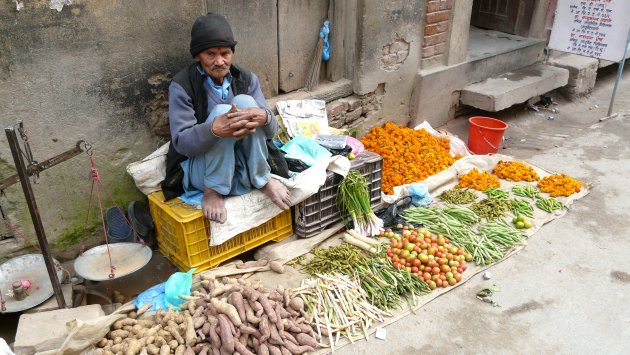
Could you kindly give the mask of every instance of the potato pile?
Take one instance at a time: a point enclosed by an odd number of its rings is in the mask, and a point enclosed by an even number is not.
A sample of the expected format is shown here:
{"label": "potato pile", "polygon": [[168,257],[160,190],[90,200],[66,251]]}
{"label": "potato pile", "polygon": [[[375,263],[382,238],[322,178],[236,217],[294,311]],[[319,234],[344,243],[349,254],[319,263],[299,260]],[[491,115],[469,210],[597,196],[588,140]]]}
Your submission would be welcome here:
{"label": "potato pile", "polygon": [[291,296],[288,289],[271,289],[240,279],[224,278],[220,281],[212,277],[204,277],[201,282],[201,287],[186,298],[189,302],[181,306],[183,311],[177,312],[170,309],[166,312],[161,310],[151,315],[144,313],[145,309],[129,313],[127,318],[116,321],[111,330],[97,345],[97,352],[104,355],[133,354],[171,354],[182,355],[239,354],[243,355],[258,354],[282,355],[287,354],[302,354],[314,350],[318,343],[316,334],[304,310],[304,301],[300,298]]}

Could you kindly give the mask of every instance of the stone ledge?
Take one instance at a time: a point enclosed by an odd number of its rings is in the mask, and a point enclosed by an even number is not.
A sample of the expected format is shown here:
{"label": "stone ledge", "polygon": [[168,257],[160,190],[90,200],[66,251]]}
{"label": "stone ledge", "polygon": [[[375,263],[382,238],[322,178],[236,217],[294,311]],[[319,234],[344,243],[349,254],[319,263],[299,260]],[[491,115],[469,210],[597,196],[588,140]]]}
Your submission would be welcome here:
{"label": "stone ledge", "polygon": [[541,64],[536,64],[531,66],[503,74],[497,77],[487,79],[482,82],[473,84],[468,86],[462,90],[461,102],[466,105],[475,107],[486,111],[495,112],[505,109],[515,104],[522,103],[535,96],[543,94],[560,87],[564,86],[568,83],[569,73],[567,69]]}
{"label": "stone ledge", "polygon": [[353,85],[351,80],[345,79],[341,79],[335,82],[326,82],[319,85],[312,91],[297,91],[286,94],[280,95],[267,99],[267,103],[273,111],[277,113],[276,104],[279,101],[291,100],[310,99],[324,100],[327,103],[334,100],[352,95],[353,93]]}

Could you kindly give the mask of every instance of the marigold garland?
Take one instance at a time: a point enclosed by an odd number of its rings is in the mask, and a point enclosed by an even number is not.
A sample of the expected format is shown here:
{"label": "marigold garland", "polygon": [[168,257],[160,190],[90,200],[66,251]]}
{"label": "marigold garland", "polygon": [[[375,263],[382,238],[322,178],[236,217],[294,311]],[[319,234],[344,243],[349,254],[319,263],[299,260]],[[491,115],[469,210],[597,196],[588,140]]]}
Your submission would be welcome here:
{"label": "marigold garland", "polygon": [[481,172],[475,168],[469,172],[459,177],[460,183],[455,187],[460,188],[470,188],[475,189],[479,191],[484,191],[490,188],[496,188],[500,187],[500,183],[497,177],[487,172]]}
{"label": "marigold garland", "polygon": [[573,194],[581,191],[582,185],[580,181],[575,179],[570,176],[563,174],[556,174],[545,177],[538,182],[538,188],[543,192],[549,193],[551,197],[565,196],[569,196]]}
{"label": "marigold garland", "polygon": [[450,167],[460,156],[453,157],[450,153],[450,143],[448,138],[436,138],[424,129],[416,130],[388,122],[381,126],[375,126],[361,140],[366,149],[382,156],[383,160],[382,191],[386,194],[393,194],[393,187],[420,181]]}
{"label": "marigold garland", "polygon": [[537,181],[541,178],[539,176],[532,167],[522,162],[512,161],[499,161],[495,168],[493,169],[492,173],[502,179],[510,181],[528,181],[530,182]]}

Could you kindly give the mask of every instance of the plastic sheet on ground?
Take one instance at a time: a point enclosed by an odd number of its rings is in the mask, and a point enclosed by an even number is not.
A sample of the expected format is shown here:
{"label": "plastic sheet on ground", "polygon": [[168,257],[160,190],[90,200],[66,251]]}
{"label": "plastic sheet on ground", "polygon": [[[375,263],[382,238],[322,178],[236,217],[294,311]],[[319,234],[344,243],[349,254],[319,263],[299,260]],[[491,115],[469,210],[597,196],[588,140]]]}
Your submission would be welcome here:
{"label": "plastic sheet on ground", "polygon": [[[338,223],[317,236],[307,239],[290,238],[282,242],[269,245],[260,249],[256,254],[257,258],[279,259],[284,262],[308,253],[316,246],[323,247],[342,244],[341,234],[337,233],[343,225]],[[423,182],[427,187],[432,196],[438,196],[442,191],[454,187],[458,182],[458,175],[465,173],[474,168],[490,172],[499,160],[516,160],[508,156],[498,155],[490,156],[467,156],[461,159],[448,169],[430,177]],[[119,317],[123,310],[118,310],[115,314],[86,322],[77,321],[72,325],[70,333],[59,354],[81,353],[88,354],[93,347],[89,344],[94,344],[104,336],[113,322]],[[246,269],[238,269],[233,265],[227,265],[214,269],[205,271],[194,277],[193,288],[198,284],[200,275],[213,275],[218,277],[259,271],[249,278],[253,282],[261,281],[266,287],[276,287],[280,285],[286,288],[297,288],[306,276],[291,266],[285,265],[285,272],[281,274],[270,271],[268,266]],[[467,271],[462,274],[462,281],[456,285],[445,288],[439,288],[426,295],[416,298],[412,308],[414,312],[424,305],[445,294],[464,283],[477,274],[505,260],[520,251],[526,245],[521,245],[514,248],[500,261],[488,266],[480,266],[470,263]],[[535,209],[534,218],[530,219],[533,223],[533,228],[524,230],[529,238],[543,225],[566,214],[567,210],[561,210],[554,213],[548,213]],[[373,334],[377,327],[383,327],[393,323],[411,313],[412,309],[407,304],[402,304],[400,308],[391,311],[392,316],[387,318],[384,322],[375,324],[367,331],[369,335]],[[568,197],[561,197],[557,199],[569,207],[576,201],[589,193],[589,186],[584,185],[581,191]],[[552,173],[532,165],[541,178]],[[349,339],[343,338],[335,345],[335,349],[350,344]],[[502,189],[508,189],[515,184],[501,179]],[[319,348],[313,354],[319,354],[330,353],[330,348]],[[372,337],[369,341],[376,341]]]}

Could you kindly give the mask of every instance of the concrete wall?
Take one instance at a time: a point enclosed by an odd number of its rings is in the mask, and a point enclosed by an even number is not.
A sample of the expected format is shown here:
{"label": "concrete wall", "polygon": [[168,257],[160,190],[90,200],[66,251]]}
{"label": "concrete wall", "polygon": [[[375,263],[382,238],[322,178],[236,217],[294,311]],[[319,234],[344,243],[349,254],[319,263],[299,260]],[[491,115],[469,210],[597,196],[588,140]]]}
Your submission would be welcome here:
{"label": "concrete wall", "polygon": [[[174,2],[167,0],[119,1],[77,0],[59,11],[49,8],[49,1],[24,1],[25,8],[18,12],[13,1],[2,0],[0,6],[0,126],[5,127],[22,119],[28,129],[35,158],[41,161],[73,147],[78,139],[85,139],[93,144],[95,158],[104,183],[120,204],[141,196],[125,172],[125,166],[154,150],[162,142],[153,134],[165,120],[165,94],[169,77],[191,60],[188,50],[191,21],[201,13],[201,3],[196,0]],[[82,237],[89,194],[90,165],[85,154],[43,173],[35,188],[39,209],[50,240],[54,243],[73,242]],[[28,239],[35,239],[19,184],[8,189],[1,202],[12,223],[19,225]],[[14,173],[10,151],[3,132],[0,141],[0,175],[4,178]]]}
{"label": "concrete wall", "polygon": [[366,118],[355,123],[355,127],[359,127],[359,133],[364,132],[374,125],[386,121],[391,121],[406,125],[409,120],[409,104],[414,82],[414,77],[420,64],[421,54],[421,42],[424,7],[424,0],[401,0],[384,2],[376,0],[364,0],[359,2],[358,12],[358,32],[354,87],[355,94],[361,95],[372,93],[381,97],[379,101],[379,111],[373,112]]}

